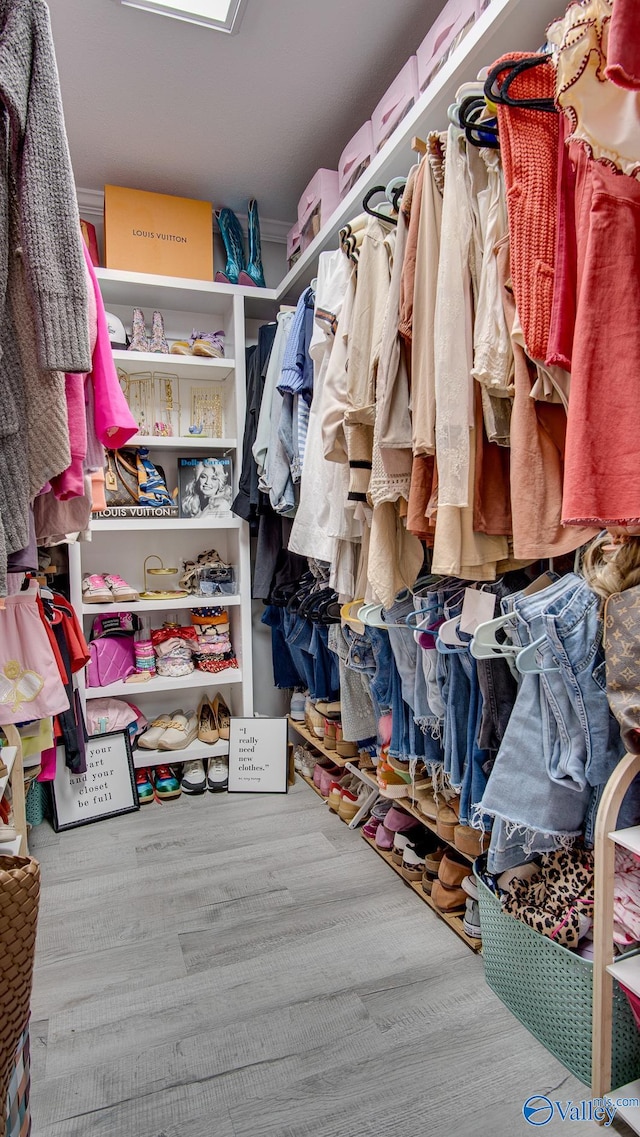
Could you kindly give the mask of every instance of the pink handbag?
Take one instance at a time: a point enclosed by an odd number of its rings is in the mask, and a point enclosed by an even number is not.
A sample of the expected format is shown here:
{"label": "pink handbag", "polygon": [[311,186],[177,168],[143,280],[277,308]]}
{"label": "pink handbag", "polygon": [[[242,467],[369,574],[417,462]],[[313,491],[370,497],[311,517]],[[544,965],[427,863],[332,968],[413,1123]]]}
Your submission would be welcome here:
{"label": "pink handbag", "polygon": [[87,687],[104,687],[125,679],[135,672],[135,661],[134,640],[129,637],[117,636],[111,637],[105,636],[91,641],[89,645],[90,658],[87,671]]}

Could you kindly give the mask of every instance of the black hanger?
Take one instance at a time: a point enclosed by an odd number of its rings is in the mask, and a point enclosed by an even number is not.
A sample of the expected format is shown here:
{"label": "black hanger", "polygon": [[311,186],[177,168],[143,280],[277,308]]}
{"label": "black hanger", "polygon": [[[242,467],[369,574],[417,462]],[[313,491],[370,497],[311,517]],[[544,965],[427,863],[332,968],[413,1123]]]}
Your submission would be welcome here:
{"label": "black hanger", "polygon": [[399,208],[402,197],[406,188],[406,182],[402,185],[397,187],[392,191],[391,198],[392,205],[395,213],[399,213]]}
{"label": "black hanger", "polygon": [[473,145],[480,148],[500,149],[496,123],[494,119],[482,122],[481,116],[486,110],[486,100],[480,96],[467,96],[460,104],[458,108],[458,118],[460,125],[465,131],[466,138]]}
{"label": "black hanger", "polygon": [[374,196],[381,193],[386,194],[386,186],[377,186],[370,189],[363,200],[363,210],[368,214],[386,224],[397,225],[397,219],[385,214],[379,213],[370,207],[369,203]]}
{"label": "black hanger", "polygon": [[[552,62],[552,57],[548,54],[538,53],[519,60],[504,61],[496,65],[490,72],[485,82],[484,93],[488,101],[515,108],[526,108],[538,110],[547,113],[559,113],[553,99],[516,99],[509,95],[509,88],[516,78],[523,73],[535,67]],[[502,75],[507,75],[500,87],[495,86]]]}

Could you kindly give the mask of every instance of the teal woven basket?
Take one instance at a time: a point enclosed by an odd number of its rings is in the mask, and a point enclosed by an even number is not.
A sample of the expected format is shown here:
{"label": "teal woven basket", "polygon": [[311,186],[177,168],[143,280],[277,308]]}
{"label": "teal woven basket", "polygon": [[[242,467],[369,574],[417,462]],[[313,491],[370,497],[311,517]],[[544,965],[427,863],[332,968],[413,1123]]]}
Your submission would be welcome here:
{"label": "teal woven basket", "polygon": [[49,789],[47,783],[42,783],[34,780],[30,785],[27,793],[25,807],[27,821],[33,826],[40,825],[49,814]]}
{"label": "teal woven basket", "polygon": [[[592,1008],[593,964],[535,931],[502,910],[499,900],[477,876],[484,964],[487,983],[509,1009],[537,1039],[584,1084],[591,1085]],[[614,981],[612,1086],[622,1086],[640,1077],[640,1038],[627,999]]]}

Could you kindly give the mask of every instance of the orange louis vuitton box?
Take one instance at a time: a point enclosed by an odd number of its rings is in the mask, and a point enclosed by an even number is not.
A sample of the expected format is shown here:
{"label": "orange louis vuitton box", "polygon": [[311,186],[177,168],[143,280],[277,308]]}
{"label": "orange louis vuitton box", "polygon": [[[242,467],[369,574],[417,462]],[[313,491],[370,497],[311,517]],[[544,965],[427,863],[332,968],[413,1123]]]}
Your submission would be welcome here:
{"label": "orange louis vuitton box", "polygon": [[213,236],[212,203],[107,185],[104,190],[105,236],[105,266],[109,268],[203,280],[213,280]]}

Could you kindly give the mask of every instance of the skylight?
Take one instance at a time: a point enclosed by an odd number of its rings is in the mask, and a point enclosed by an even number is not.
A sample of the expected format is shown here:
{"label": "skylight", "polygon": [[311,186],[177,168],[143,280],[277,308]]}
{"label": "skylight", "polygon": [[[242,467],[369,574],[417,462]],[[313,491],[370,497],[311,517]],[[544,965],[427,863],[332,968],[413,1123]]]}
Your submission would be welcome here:
{"label": "skylight", "polygon": [[237,31],[239,13],[243,0],[120,0],[124,5],[145,10],[173,18],[230,33]]}

